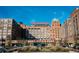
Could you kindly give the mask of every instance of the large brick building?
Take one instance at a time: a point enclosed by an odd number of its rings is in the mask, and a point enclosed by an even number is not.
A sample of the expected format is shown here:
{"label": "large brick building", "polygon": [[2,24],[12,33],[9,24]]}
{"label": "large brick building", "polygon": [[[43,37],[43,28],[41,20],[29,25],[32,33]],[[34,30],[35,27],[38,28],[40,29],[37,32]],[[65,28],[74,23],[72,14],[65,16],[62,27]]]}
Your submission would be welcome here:
{"label": "large brick building", "polygon": [[[79,34],[79,23],[78,22],[79,22],[79,9],[77,8],[73,11],[73,13],[70,15],[70,17],[65,21],[65,23],[61,26],[61,32],[60,32],[61,41],[63,39],[63,42],[65,42],[66,44],[70,46],[74,46],[75,44],[79,44],[79,35],[78,35]],[[62,32],[63,34],[61,34]],[[62,28],[64,28],[62,29]],[[63,34],[65,34],[63,35]],[[64,29],[64,30],[63,29]]]}
{"label": "large brick building", "polygon": [[27,35],[28,42],[35,43],[36,42],[41,43],[39,42],[43,43],[41,42],[45,43],[49,42],[51,40],[50,35],[50,28],[49,24],[44,22],[41,22],[37,23],[39,22],[36,22],[32,23],[32,25],[27,27],[28,29],[28,37]]}
{"label": "large brick building", "polygon": [[4,18],[0,19],[0,45],[6,46],[7,45],[10,43],[11,46],[12,44],[12,40],[21,40],[22,39],[21,36],[21,28],[17,22],[13,19],[7,18]]}
{"label": "large brick building", "polygon": [[75,43],[78,43],[79,45],[79,22],[78,24],[79,20],[79,8],[76,8],[71,15],[71,19],[73,20],[74,32],[74,37]]}
{"label": "large brick building", "polygon": [[51,30],[52,36],[52,40],[54,40],[57,44],[60,39],[59,37],[60,25],[61,27],[59,20],[57,19],[53,19],[51,28],[52,32]]}
{"label": "large brick building", "polygon": [[50,30],[50,27],[48,23],[44,23],[40,22],[42,23],[32,23],[32,25],[28,27],[29,33],[28,38],[34,40],[32,39],[43,40],[49,40],[50,38],[50,32],[49,34]]}
{"label": "large brick building", "polygon": [[61,40],[61,44],[60,42],[61,46],[63,44],[64,45],[65,44],[66,32],[65,28],[65,24],[61,25],[59,33],[59,36]]}

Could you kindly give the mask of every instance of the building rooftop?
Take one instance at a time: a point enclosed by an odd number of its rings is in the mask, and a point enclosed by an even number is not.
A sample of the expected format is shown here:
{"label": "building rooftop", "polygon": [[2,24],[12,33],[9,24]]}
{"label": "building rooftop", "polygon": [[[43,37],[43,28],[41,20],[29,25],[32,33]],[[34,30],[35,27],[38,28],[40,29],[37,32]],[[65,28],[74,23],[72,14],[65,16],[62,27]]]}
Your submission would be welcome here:
{"label": "building rooftop", "polygon": [[12,20],[14,18],[0,18],[2,20],[6,20],[11,19]]}
{"label": "building rooftop", "polygon": [[55,18],[51,21],[59,21],[59,19]]}
{"label": "building rooftop", "polygon": [[49,24],[46,22],[34,22],[31,24]]}
{"label": "building rooftop", "polygon": [[76,13],[79,12],[79,8],[75,8],[71,14],[70,16],[72,17],[75,16]]}
{"label": "building rooftop", "polygon": [[34,22],[33,21],[32,26],[48,26],[50,25],[46,22]]}
{"label": "building rooftop", "polygon": [[77,11],[79,8],[76,8]]}

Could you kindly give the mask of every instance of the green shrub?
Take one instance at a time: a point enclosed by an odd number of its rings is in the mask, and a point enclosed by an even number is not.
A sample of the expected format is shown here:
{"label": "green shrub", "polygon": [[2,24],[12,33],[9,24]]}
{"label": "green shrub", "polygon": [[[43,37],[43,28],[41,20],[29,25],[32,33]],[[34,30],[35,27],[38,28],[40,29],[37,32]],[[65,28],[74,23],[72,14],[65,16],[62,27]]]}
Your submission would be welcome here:
{"label": "green shrub", "polygon": [[26,47],[25,47],[21,49],[19,49],[19,52],[68,52],[72,49],[68,48],[64,48],[59,46],[54,46],[42,47],[30,46]]}

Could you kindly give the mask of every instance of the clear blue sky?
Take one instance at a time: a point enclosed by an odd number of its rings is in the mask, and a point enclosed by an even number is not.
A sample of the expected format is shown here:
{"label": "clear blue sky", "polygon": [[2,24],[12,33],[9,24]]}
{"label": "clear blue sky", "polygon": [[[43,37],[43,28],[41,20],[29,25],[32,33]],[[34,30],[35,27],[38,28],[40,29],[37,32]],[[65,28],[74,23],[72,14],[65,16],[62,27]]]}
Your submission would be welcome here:
{"label": "clear blue sky", "polygon": [[70,15],[76,7],[79,7],[77,6],[18,6],[20,7],[16,6],[0,6],[0,18],[12,18],[16,19],[17,22],[21,22],[20,21],[27,25],[29,25],[33,22],[49,22],[47,23],[51,24],[53,18],[58,18],[59,19],[61,24],[65,23],[64,22]]}

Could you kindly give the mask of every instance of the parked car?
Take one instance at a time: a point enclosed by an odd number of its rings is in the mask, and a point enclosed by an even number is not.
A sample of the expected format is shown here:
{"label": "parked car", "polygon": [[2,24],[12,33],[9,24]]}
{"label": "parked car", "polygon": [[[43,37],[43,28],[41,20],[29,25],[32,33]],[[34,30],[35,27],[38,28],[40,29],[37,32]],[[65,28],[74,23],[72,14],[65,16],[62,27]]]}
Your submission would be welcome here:
{"label": "parked car", "polygon": [[77,49],[79,50],[79,44],[77,44],[72,48]]}
{"label": "parked car", "polygon": [[68,45],[62,45],[62,47],[66,48],[70,48],[69,47]]}
{"label": "parked car", "polygon": [[5,48],[1,46],[0,47],[0,53],[4,53],[9,51]]}

